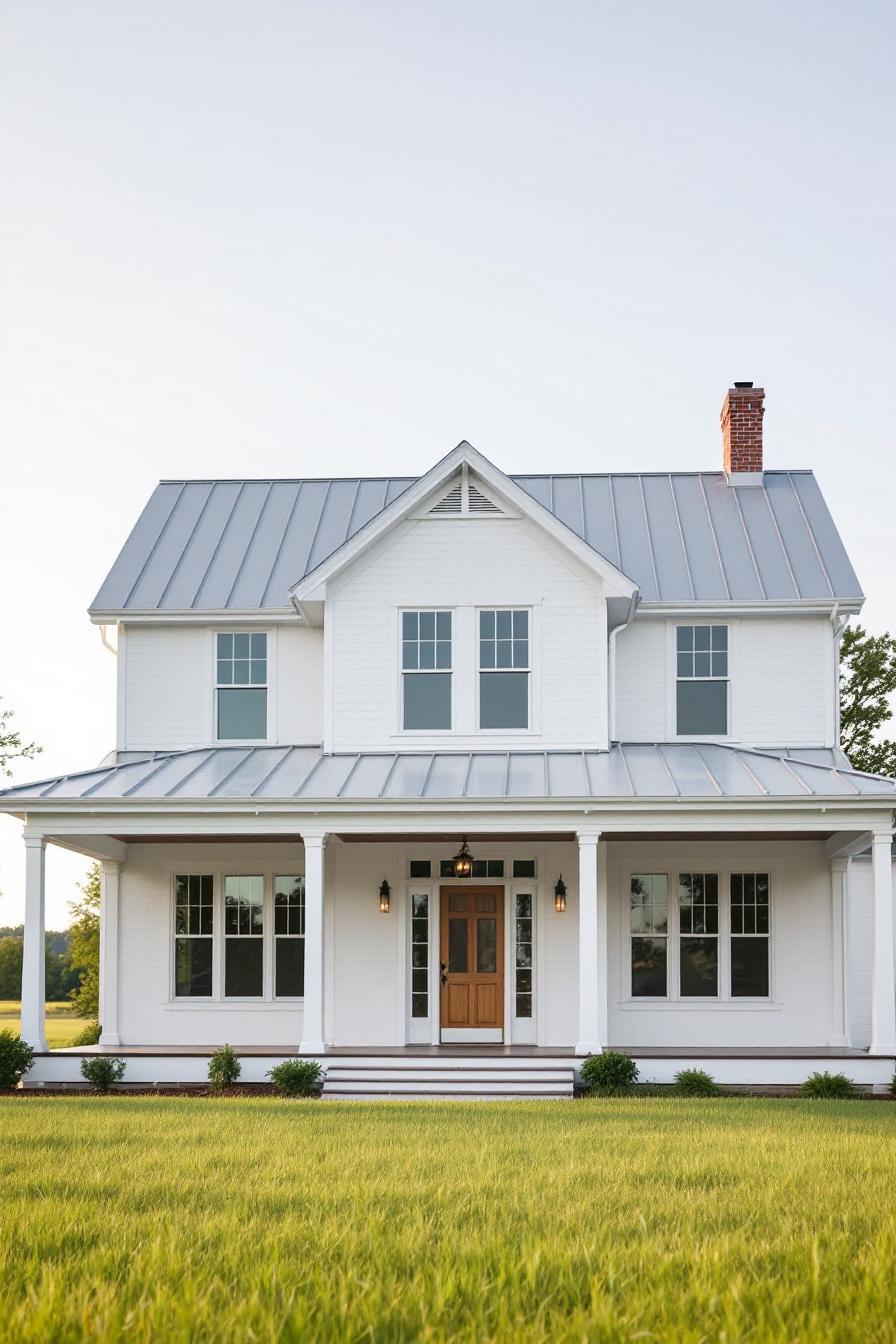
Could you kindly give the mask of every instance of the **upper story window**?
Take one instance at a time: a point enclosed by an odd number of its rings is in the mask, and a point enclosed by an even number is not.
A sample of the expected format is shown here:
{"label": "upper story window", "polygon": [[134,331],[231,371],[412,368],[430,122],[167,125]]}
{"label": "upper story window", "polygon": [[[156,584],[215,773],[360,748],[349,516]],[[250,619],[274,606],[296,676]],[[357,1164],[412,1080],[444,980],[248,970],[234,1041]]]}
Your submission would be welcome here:
{"label": "upper story window", "polygon": [[676,627],[676,732],[678,736],[723,736],[728,734],[728,628],[723,625],[687,625]]}
{"label": "upper story window", "polygon": [[450,611],[421,610],[402,612],[402,726],[404,730],[450,730],[452,725],[451,705],[452,699],[452,615]]}
{"label": "upper story window", "polygon": [[228,633],[217,633],[216,642],[216,711],[218,740],[265,740],[267,736],[267,701],[268,697],[267,638],[265,633]]}
{"label": "upper story window", "polygon": [[479,729],[508,730],[527,730],[529,726],[530,640],[528,610],[488,609],[479,612]]}

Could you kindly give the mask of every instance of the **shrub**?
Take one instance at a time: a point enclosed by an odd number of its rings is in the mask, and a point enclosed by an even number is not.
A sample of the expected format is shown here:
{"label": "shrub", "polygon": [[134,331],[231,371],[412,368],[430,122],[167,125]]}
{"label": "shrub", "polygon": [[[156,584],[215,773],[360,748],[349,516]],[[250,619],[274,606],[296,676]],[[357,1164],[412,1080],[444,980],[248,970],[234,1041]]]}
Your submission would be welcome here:
{"label": "shrub", "polygon": [[126,1069],[125,1061],[119,1058],[105,1055],[97,1055],[81,1060],[81,1074],[98,1092],[107,1093],[113,1085],[121,1081]]}
{"label": "shrub", "polygon": [[222,1091],[234,1085],[241,1073],[241,1066],[234,1049],[226,1044],[212,1054],[208,1068],[208,1081],[211,1089],[215,1091]]}
{"label": "shrub", "polygon": [[294,1059],[284,1061],[270,1070],[268,1075],[278,1095],[290,1097],[307,1097],[317,1092],[323,1076],[323,1071],[320,1064],[311,1060]]}
{"label": "shrub", "polygon": [[14,1088],[31,1068],[35,1052],[20,1036],[7,1029],[0,1032],[0,1088]]}
{"label": "shrub", "polygon": [[891,1095],[896,1096],[896,1074],[895,1072],[893,1078],[891,1081],[890,1087],[890,1091]]}
{"label": "shrub", "polygon": [[813,1073],[800,1088],[800,1096],[815,1099],[850,1099],[855,1097],[856,1091],[852,1082],[842,1073],[834,1074],[826,1071]]}
{"label": "shrub", "polygon": [[606,1051],[599,1055],[589,1055],[582,1064],[581,1071],[582,1080],[594,1095],[611,1095],[625,1093],[629,1091],[638,1078],[638,1069],[635,1061],[625,1054],[615,1051]]}
{"label": "shrub", "polygon": [[675,1076],[675,1091],[676,1095],[688,1097],[711,1097],[720,1095],[720,1088],[710,1074],[700,1069],[686,1069],[678,1072]]}
{"label": "shrub", "polygon": [[85,1046],[97,1044],[101,1033],[101,1028],[99,1022],[89,1022],[69,1043],[70,1046]]}

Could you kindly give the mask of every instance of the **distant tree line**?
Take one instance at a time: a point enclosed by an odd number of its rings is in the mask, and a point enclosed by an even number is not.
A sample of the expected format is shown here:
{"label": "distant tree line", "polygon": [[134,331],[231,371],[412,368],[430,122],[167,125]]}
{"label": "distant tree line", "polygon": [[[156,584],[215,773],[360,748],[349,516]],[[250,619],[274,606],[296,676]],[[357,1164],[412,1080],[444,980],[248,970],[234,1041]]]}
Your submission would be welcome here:
{"label": "distant tree line", "polygon": [[[46,1000],[51,1001],[65,1001],[77,987],[79,982],[79,971],[71,964],[69,931],[47,931],[45,938],[46,980]],[[19,1000],[21,996],[22,963],[23,955],[23,925],[15,927],[0,927],[0,1000]]]}

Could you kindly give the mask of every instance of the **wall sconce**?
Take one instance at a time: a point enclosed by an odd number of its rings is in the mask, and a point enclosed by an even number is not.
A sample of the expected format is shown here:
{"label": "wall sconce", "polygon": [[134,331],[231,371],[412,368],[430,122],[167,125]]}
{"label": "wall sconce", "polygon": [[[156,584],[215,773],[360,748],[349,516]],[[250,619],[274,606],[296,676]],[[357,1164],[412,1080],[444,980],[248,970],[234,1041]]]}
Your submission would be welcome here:
{"label": "wall sconce", "polygon": [[385,877],[379,889],[379,911],[382,913],[388,913],[390,909],[390,887],[388,882]]}
{"label": "wall sconce", "polygon": [[466,837],[464,836],[460,852],[452,859],[453,870],[455,878],[460,879],[467,879],[472,875],[473,860],[469,850]]}
{"label": "wall sconce", "polygon": [[566,886],[561,875],[558,879],[554,889],[555,897],[555,910],[559,913],[565,912],[566,908]]}

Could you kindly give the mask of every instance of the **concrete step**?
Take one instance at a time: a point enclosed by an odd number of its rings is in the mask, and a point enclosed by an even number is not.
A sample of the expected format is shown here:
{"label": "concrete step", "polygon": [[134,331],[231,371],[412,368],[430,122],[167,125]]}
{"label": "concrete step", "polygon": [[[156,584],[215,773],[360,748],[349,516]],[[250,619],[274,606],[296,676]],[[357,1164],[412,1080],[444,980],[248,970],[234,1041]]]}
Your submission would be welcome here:
{"label": "concrete step", "polygon": [[572,1084],[573,1070],[498,1070],[488,1069],[462,1070],[438,1068],[429,1070],[415,1069],[345,1069],[328,1068],[326,1077],[330,1082],[375,1081],[383,1083],[402,1082],[443,1082],[474,1081],[482,1083],[520,1084],[528,1082],[559,1085]]}
{"label": "concrete step", "polygon": [[571,1063],[552,1060],[542,1062],[531,1059],[509,1061],[429,1059],[417,1057],[404,1060],[390,1059],[328,1063],[323,1090],[324,1098],[334,1099],[455,1097],[472,1099],[531,1098],[556,1099],[569,1098],[573,1095],[574,1071]]}
{"label": "concrete step", "polygon": [[329,1092],[325,1090],[321,1098],[325,1101],[362,1101],[395,1100],[422,1102],[429,1100],[446,1101],[514,1101],[521,1100],[558,1101],[572,1101],[572,1092],[563,1090],[536,1093],[521,1091],[498,1093],[488,1091],[472,1092],[455,1091],[447,1092],[427,1090],[405,1093],[384,1091],[346,1092]]}

